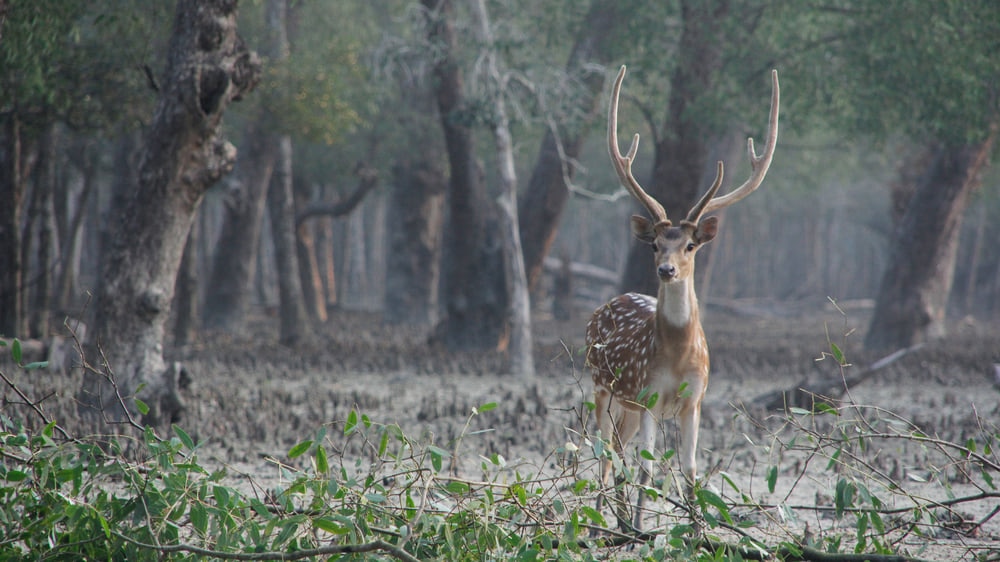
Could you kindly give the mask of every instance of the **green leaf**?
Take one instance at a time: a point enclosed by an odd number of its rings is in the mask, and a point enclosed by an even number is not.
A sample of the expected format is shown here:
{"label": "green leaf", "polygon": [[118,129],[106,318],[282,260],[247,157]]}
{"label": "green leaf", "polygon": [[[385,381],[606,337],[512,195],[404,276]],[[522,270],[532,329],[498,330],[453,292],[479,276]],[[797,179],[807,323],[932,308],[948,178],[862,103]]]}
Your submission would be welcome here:
{"label": "green leaf", "polygon": [[835,494],[835,514],[838,519],[841,518],[846,508],[853,506],[853,500],[856,489],[854,485],[845,479],[841,479],[836,483]]}
{"label": "green leaf", "polygon": [[607,527],[607,522],[603,517],[601,513],[594,508],[589,506],[584,505],[580,507],[580,509],[584,515],[594,523],[600,526]]}
{"label": "green leaf", "polygon": [[808,415],[812,413],[808,410],[802,408],[796,407],[790,407],[788,410],[790,413],[798,415]]}
{"label": "green leaf", "polygon": [[689,382],[685,382],[680,385],[678,392],[678,397],[684,399],[690,398],[693,394],[692,390],[689,387]]}
{"label": "green leaf", "polygon": [[172,428],[175,433],[182,443],[187,449],[192,450],[195,448],[195,444],[189,435],[176,424],[172,424]]}
{"label": "green leaf", "polygon": [[22,351],[21,344],[19,339],[15,338],[12,343],[11,348],[12,357],[16,364],[20,365],[22,360]]}
{"label": "green leaf", "polygon": [[191,507],[189,514],[190,521],[195,529],[199,534],[204,535],[207,533],[208,525],[208,517],[207,510],[203,504],[199,503],[195,503]]}
{"label": "green leaf", "polygon": [[453,494],[460,495],[467,494],[470,490],[470,486],[464,482],[456,481],[450,481],[446,486],[447,491]]}
{"label": "green leaf", "polygon": [[27,477],[27,473],[23,471],[17,470],[9,470],[5,476],[5,480],[9,482],[19,482],[25,480]]}
{"label": "green leaf", "polygon": [[651,409],[657,404],[659,397],[657,392],[653,392],[648,399],[645,404],[646,409]]}
{"label": "green leaf", "polygon": [[835,360],[841,365],[845,364],[844,355],[842,351],[835,343],[831,342],[830,345],[832,354]]}
{"label": "green leaf", "polygon": [[331,534],[340,535],[351,533],[351,527],[342,525],[328,518],[315,518],[312,522],[316,528]]}
{"label": "green leaf", "polygon": [[384,456],[387,450],[389,438],[389,433],[388,429],[384,428],[381,434],[378,451],[378,456],[380,457]]}
{"label": "green leaf", "polygon": [[150,409],[148,405],[139,398],[134,398],[134,402],[139,413],[145,416],[149,413]]}
{"label": "green leaf", "polygon": [[28,371],[47,368],[49,363],[48,361],[40,361],[36,362],[29,363],[23,366],[23,369]]}
{"label": "green leaf", "polygon": [[491,402],[482,405],[477,408],[477,412],[481,413],[493,410],[497,407],[497,402]]}
{"label": "green leaf", "polygon": [[345,423],[344,434],[345,436],[349,435],[354,432],[357,426],[358,422],[358,415],[356,410],[353,409],[349,412],[346,424]]}
{"label": "green leaf", "polygon": [[642,458],[647,460],[654,461],[656,460],[655,456],[650,452],[648,450],[642,449],[639,454]]}
{"label": "green leaf", "polygon": [[767,481],[768,489],[769,493],[774,493],[778,474],[778,470],[776,466],[773,466],[768,469],[767,476]]}
{"label": "green leaf", "polygon": [[732,525],[733,521],[731,518],[727,504],[716,494],[709,490],[703,488],[696,491],[697,498],[704,510],[705,504],[710,505],[718,509],[723,518]]}
{"label": "green leaf", "polygon": [[227,487],[223,486],[214,486],[213,490],[213,494],[216,501],[217,506],[224,508],[229,506],[231,497],[230,495],[230,491]]}
{"label": "green leaf", "polygon": [[329,467],[327,455],[325,449],[322,445],[318,445],[317,448],[315,457],[316,461],[316,468],[317,472],[321,474],[325,474],[329,471]]}
{"label": "green leaf", "polygon": [[837,416],[841,415],[839,411],[831,405],[825,402],[815,402],[815,413],[824,414],[831,414]]}
{"label": "green leaf", "polygon": [[443,458],[450,454],[445,450],[432,445],[428,445],[427,450],[431,457],[432,466],[436,472],[440,472],[442,470],[443,462]]}
{"label": "green leaf", "polygon": [[288,453],[288,457],[291,459],[297,458],[306,452],[311,448],[313,444],[313,440],[306,440],[299,443],[291,448]]}

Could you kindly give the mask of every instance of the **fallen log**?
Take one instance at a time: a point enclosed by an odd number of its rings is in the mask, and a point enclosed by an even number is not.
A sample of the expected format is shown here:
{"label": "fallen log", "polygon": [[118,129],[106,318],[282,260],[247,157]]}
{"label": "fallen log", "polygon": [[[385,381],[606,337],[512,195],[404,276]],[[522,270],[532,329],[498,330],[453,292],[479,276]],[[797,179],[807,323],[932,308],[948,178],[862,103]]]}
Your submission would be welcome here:
{"label": "fallen log", "polygon": [[[619,274],[612,270],[590,264],[578,262],[572,262],[570,265],[570,271],[572,275],[593,281],[602,283],[617,284],[619,281]],[[544,259],[543,266],[546,270],[557,272],[562,268],[562,260],[551,256]]]}
{"label": "fallen log", "polygon": [[794,407],[812,410],[815,401],[828,399],[837,400],[850,389],[867,380],[883,369],[902,358],[922,348],[924,344],[920,343],[911,347],[898,350],[876,361],[853,376],[829,378],[817,381],[811,381],[807,378],[800,381],[791,388],[767,392],[755,398],[754,403],[759,404],[770,410],[783,410]]}

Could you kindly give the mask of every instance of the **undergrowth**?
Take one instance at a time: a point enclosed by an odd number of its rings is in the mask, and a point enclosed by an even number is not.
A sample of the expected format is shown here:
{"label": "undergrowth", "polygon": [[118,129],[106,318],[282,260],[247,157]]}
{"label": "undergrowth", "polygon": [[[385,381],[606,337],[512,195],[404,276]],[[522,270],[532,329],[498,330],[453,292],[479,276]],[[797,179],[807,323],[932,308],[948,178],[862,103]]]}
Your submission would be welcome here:
{"label": "undergrowth", "polygon": [[[12,378],[1,372],[2,380],[45,425],[38,431],[27,430],[23,421],[0,413],[0,559],[203,560],[397,559],[402,560],[738,560],[778,558],[788,560],[916,559],[923,553],[914,537],[928,543],[945,532],[973,537],[1000,509],[972,521],[958,508],[978,502],[996,506],[1000,497],[994,480],[1000,471],[996,446],[1000,430],[983,420],[980,433],[959,444],[940,440],[899,416],[879,408],[817,401],[812,409],[790,408],[778,418],[756,419],[747,411],[736,413],[765,428],[770,440],[754,444],[765,463],[763,492],[720,470],[703,478],[692,504],[681,502],[673,478],[638,490],[630,470],[602,440],[581,432],[578,440],[554,449],[542,467],[509,466],[500,454],[478,454],[462,445],[471,424],[451,443],[426,442],[409,437],[399,425],[379,423],[355,408],[345,420],[321,427],[272,462],[281,473],[282,486],[269,488],[234,477],[225,466],[201,460],[202,446],[175,424],[166,439],[147,426],[125,445],[120,435],[97,443],[79,438],[46,417],[38,402],[20,391]],[[652,532],[621,533],[595,504],[601,491],[596,465],[610,457],[632,495],[647,494]],[[895,474],[880,467],[877,452],[901,441],[926,451],[932,459],[917,476]],[[820,477],[832,483],[814,505],[793,505],[790,491]],[[23,364],[18,341],[0,342],[9,349],[17,369],[36,375],[45,363]],[[964,556],[998,560],[988,547],[972,541]],[[475,476],[456,469],[459,459],[479,458]],[[668,469],[672,452],[641,451]],[[364,452],[352,459],[336,453],[352,441]],[[502,405],[488,402],[469,412],[470,419]],[[958,480],[974,493],[957,494],[952,484]],[[701,521],[704,531],[697,534],[691,520]],[[928,494],[928,483],[944,494]]]}

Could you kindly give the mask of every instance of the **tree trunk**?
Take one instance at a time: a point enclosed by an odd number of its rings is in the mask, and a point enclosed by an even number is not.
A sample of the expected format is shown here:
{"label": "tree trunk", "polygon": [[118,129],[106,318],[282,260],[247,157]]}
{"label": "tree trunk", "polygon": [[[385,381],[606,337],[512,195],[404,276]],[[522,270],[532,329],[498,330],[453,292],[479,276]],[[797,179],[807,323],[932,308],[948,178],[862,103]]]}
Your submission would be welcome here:
{"label": "tree trunk", "polygon": [[389,208],[388,251],[386,256],[385,321],[395,324],[434,325],[438,315],[442,228],[444,223],[444,197],[446,181],[443,172],[435,167],[433,158],[418,158],[399,162],[392,168],[393,178]]}
{"label": "tree trunk", "polygon": [[277,155],[273,136],[260,131],[260,126],[264,116],[259,116],[255,123],[249,126],[243,138],[247,139],[235,168],[233,180],[225,196],[222,227],[215,247],[222,250],[215,252],[207,289],[203,322],[206,328],[228,330],[240,324],[250,299],[266,198]]}
{"label": "tree trunk", "polygon": [[0,335],[11,337],[24,335],[22,330],[21,281],[22,276],[20,223],[24,192],[24,186],[21,171],[21,135],[20,124],[16,113],[11,112],[0,115],[0,184],[0,240],[4,240],[0,245]]}
{"label": "tree trunk", "polygon": [[[54,221],[53,195],[56,181],[57,135],[55,126],[50,126],[41,136],[31,205],[29,209],[29,224],[35,233],[34,256],[35,270],[31,276],[29,306],[26,307],[29,319],[29,334],[31,338],[44,339],[49,335],[49,320],[52,302],[52,278],[54,267],[53,237]],[[24,242],[25,247],[33,247],[27,238]]]}
{"label": "tree trunk", "polygon": [[175,285],[175,295],[173,306],[175,312],[173,329],[174,347],[184,347],[195,341],[197,331],[199,303],[198,292],[198,271],[197,267],[200,232],[200,221],[194,220],[189,231]]}
{"label": "tree trunk", "polygon": [[300,268],[300,283],[302,287],[305,307],[310,318],[314,321],[320,323],[325,323],[328,317],[316,249],[315,237],[313,233],[313,225],[308,223],[300,223],[296,230],[296,250]]}
{"label": "tree trunk", "polygon": [[299,273],[299,265],[296,249],[295,218],[292,185],[292,144],[289,136],[281,135],[279,142],[279,154],[268,192],[268,209],[275,252],[275,259],[278,276],[280,331],[280,341],[287,345],[294,345],[302,342],[308,333],[307,329],[309,325]]}
{"label": "tree trunk", "polygon": [[496,349],[505,330],[507,303],[500,236],[498,230],[495,204],[488,195],[482,171],[476,159],[474,136],[460,114],[469,108],[464,97],[463,82],[455,55],[457,49],[452,0],[422,0],[429,18],[429,39],[440,46],[441,53],[433,70],[435,81],[434,87],[450,168],[448,199],[448,221],[446,227],[442,282],[446,316],[437,328],[436,337],[452,350],[485,350]]}
{"label": "tree trunk", "polygon": [[[707,169],[714,178],[714,166],[708,167],[709,143],[713,136],[702,120],[691,114],[690,108],[701,97],[711,92],[715,85],[722,62],[719,38],[729,6],[729,1],[703,2],[699,0],[686,0],[681,2],[682,31],[677,56],[677,65],[671,77],[669,98],[665,122],[655,142],[653,168],[647,192],[662,204],[668,215],[677,221],[684,217],[711,181],[705,181]],[[622,292],[635,291],[655,295],[657,290],[657,279],[654,273],[651,251],[647,245],[634,240],[630,248],[621,286]]]}
{"label": "tree trunk", "polygon": [[[77,286],[78,269],[81,252],[82,241],[80,236],[84,218],[87,214],[96,181],[97,163],[90,146],[85,148],[82,162],[81,177],[82,186],[74,204],[70,204],[70,193],[65,193],[67,222],[63,232],[60,237],[60,246],[63,252],[56,306],[62,309],[67,309],[75,307],[74,297]],[[72,218],[67,217],[72,212]]]}
{"label": "tree trunk", "polygon": [[566,65],[566,72],[583,84],[579,105],[584,109],[585,120],[570,126],[560,126],[557,131],[547,130],[543,139],[526,189],[520,198],[518,211],[520,232],[529,286],[533,289],[540,279],[545,258],[551,249],[569,193],[567,182],[573,178],[576,169],[573,162],[578,158],[588,131],[588,124],[600,111],[605,76],[588,68],[594,64],[603,65],[609,61],[614,43],[613,27],[619,23],[621,3],[615,0],[593,0],[589,10],[577,33],[577,37]]}
{"label": "tree trunk", "polygon": [[[247,142],[236,168],[235,181],[227,196],[222,230],[216,247],[225,250],[215,253],[206,301],[205,326],[209,328],[229,330],[239,325],[244,317],[251,293],[251,286],[254,279],[265,203],[276,163],[281,155],[281,137],[273,132],[273,115],[268,107],[264,106],[259,109],[243,135]],[[287,0],[268,0],[265,7],[266,33],[261,46],[261,53],[271,61],[282,61],[288,58],[289,44],[287,30]]]}
{"label": "tree trunk", "polygon": [[505,82],[499,71],[492,30],[484,0],[471,0],[472,9],[478,21],[479,37],[486,51],[486,62],[489,84],[486,89],[493,94],[493,128],[500,188],[499,205],[500,213],[501,243],[503,250],[504,270],[509,302],[508,317],[509,327],[508,369],[512,374],[531,376],[535,375],[531,321],[531,306],[519,229],[517,210],[517,180],[512,141],[504,96],[506,87]]}
{"label": "tree trunk", "polygon": [[334,254],[334,247],[333,220],[329,218],[322,218],[320,224],[319,233],[317,239],[318,253],[320,257],[322,272],[322,277],[325,300],[327,308],[338,305],[336,273]]}
{"label": "tree trunk", "polygon": [[976,145],[942,145],[932,151],[923,174],[918,178],[890,242],[889,261],[880,285],[875,308],[865,342],[867,349],[878,350],[905,348],[943,335],[947,301],[953,281],[961,219],[970,193],[977,187],[980,173],[986,165],[996,134],[995,127],[989,138]]}
{"label": "tree trunk", "polygon": [[249,52],[236,31],[237,15],[236,2],[229,0],[178,0],[167,60],[167,66],[156,111],[142,143],[137,182],[123,197],[121,204],[113,208],[110,217],[111,243],[106,252],[101,283],[93,309],[95,341],[103,356],[90,351],[90,358],[106,357],[106,378],[100,373],[86,372],[78,401],[85,416],[96,414],[117,421],[136,418],[139,410],[133,398],[140,398],[150,408],[143,421],[153,426],[179,419],[184,407],[177,393],[178,367],[166,365],[162,353],[164,333],[174,290],[175,279],[190,226],[205,190],[232,168],[237,150],[219,134],[222,116],[229,103],[251,91],[260,76],[260,64],[255,54]]}

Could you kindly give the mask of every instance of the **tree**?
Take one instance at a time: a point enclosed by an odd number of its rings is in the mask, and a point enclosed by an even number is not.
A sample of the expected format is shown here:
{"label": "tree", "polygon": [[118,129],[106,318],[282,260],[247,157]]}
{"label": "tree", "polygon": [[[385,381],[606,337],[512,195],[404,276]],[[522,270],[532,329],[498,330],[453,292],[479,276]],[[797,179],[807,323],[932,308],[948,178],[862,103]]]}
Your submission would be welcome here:
{"label": "tree", "polygon": [[996,101],[996,78],[1000,65],[1000,5],[987,1],[946,3],[893,1],[889,2],[867,1],[846,4],[830,32],[838,40],[835,51],[822,50],[839,81],[821,81],[817,88],[836,108],[846,131],[883,138],[903,134],[928,156],[913,160],[916,169],[903,169],[896,184],[904,195],[893,194],[899,222],[889,232],[889,261],[878,292],[876,305],[865,342],[870,349],[900,348],[943,335],[946,307],[954,276],[958,238],[963,213],[994,148],[1000,114]]}
{"label": "tree", "polygon": [[904,204],[902,216],[894,228],[890,242],[890,259],[880,285],[872,320],[865,341],[866,347],[877,350],[907,348],[926,340],[943,336],[947,302],[953,283],[961,221],[971,193],[979,184],[979,174],[986,165],[997,135],[995,125],[988,137],[976,143],[944,143],[933,147],[914,186],[912,194]]}
{"label": "tree", "polygon": [[80,395],[81,406],[88,414],[96,410],[118,421],[138,411],[130,398],[137,394],[149,407],[147,421],[152,425],[177,419],[184,408],[176,393],[178,369],[166,365],[162,353],[165,326],[174,290],[175,279],[192,219],[205,191],[233,167],[237,149],[220,134],[221,119],[229,104],[251,91],[260,77],[260,63],[236,32],[237,6],[235,0],[178,0],[159,101],[142,145],[137,182],[111,216],[112,242],[106,253],[101,284],[94,307],[95,344],[105,359],[109,379],[87,372]]}
{"label": "tree", "polygon": [[[5,241],[0,250],[0,333],[26,335],[23,306],[24,274],[21,252],[30,247],[30,241],[23,240],[18,226],[22,223],[27,183],[31,178],[41,135],[57,123],[66,123],[72,130],[90,133],[113,130],[121,124],[128,126],[141,115],[149,113],[149,84],[141,72],[134,71],[149,63],[142,58],[149,48],[159,43],[160,35],[151,22],[158,21],[163,6],[125,0],[112,7],[95,7],[85,2],[53,0],[14,0],[4,3],[0,25],[3,35],[3,47],[0,51],[0,198],[0,236]],[[141,43],[144,49],[133,48]]]}
{"label": "tree", "polygon": [[[335,144],[345,132],[360,121],[357,112],[340,97],[343,81],[356,79],[357,69],[349,63],[356,58],[357,38],[340,39],[346,35],[330,28],[335,24],[363,19],[356,14],[361,8],[349,4],[321,5],[302,3],[273,2],[269,0],[247,14],[248,35],[258,44],[266,62],[265,75],[258,93],[242,112],[243,148],[225,199],[224,218],[217,246],[227,250],[213,254],[212,276],[206,299],[205,326],[218,329],[232,329],[242,319],[251,298],[251,285],[257,264],[261,227],[270,186],[283,190],[288,185],[272,181],[280,157],[293,154],[282,143],[289,137],[293,147],[306,143]],[[285,270],[290,264],[283,264],[279,279],[285,284],[285,298],[291,298],[289,291],[301,294],[302,281],[294,282],[283,276],[299,274],[298,270]],[[303,306],[285,300],[294,319]],[[284,323],[288,327],[301,325],[300,319]],[[336,173],[325,167],[323,177]],[[297,335],[288,333],[287,341],[297,339]],[[292,176],[281,176],[280,181],[291,181]],[[278,259],[288,258],[284,252],[278,252]],[[282,191],[271,196],[288,197]],[[291,229],[295,230],[294,221],[288,220]],[[298,263],[298,255],[289,258]],[[303,166],[294,172],[301,175]]]}
{"label": "tree", "polygon": [[505,99],[508,87],[508,78],[500,73],[495,40],[484,0],[471,0],[471,5],[477,25],[479,39],[484,50],[485,66],[483,80],[487,94],[492,104],[491,126],[496,146],[496,155],[500,189],[499,203],[500,215],[500,233],[502,242],[505,279],[508,290],[507,299],[509,308],[508,317],[510,329],[508,354],[511,372],[518,375],[534,375],[534,367],[529,294],[519,230],[517,210],[517,180],[513,144]]}
{"label": "tree", "polygon": [[[752,26],[755,19],[747,16],[754,8],[734,0],[715,0],[707,2],[696,0],[680,0],[679,5],[680,36],[676,48],[675,65],[670,75],[670,85],[664,121],[659,131],[654,133],[653,144],[654,157],[648,192],[674,217],[683,216],[693,205],[710,182],[705,180],[714,172],[714,166],[709,160],[713,142],[720,134],[719,121],[707,118],[708,107],[718,102],[715,92],[724,86],[723,70],[728,50],[740,46],[747,36],[753,32]],[[620,290],[656,294],[656,285],[648,245],[635,240],[630,248]]]}
{"label": "tree", "polygon": [[614,31],[622,24],[622,3],[612,0],[593,0],[585,17],[579,24],[575,42],[566,63],[566,73],[570,82],[578,82],[580,86],[576,101],[581,118],[575,121],[562,120],[545,130],[526,189],[519,200],[520,236],[523,244],[524,260],[530,287],[534,287],[541,276],[544,258],[548,255],[570,192],[569,187],[576,170],[575,161],[580,154],[588,131],[587,124],[599,114],[605,74],[593,71],[592,64],[604,65],[611,60],[611,51],[620,38]]}
{"label": "tree", "polygon": [[497,210],[487,193],[485,179],[476,157],[474,137],[471,128],[473,113],[466,100],[462,75],[457,57],[454,7],[451,0],[422,0],[428,22],[428,38],[439,53],[433,68],[434,90],[449,163],[450,175],[447,194],[448,218],[444,236],[445,244],[442,269],[446,316],[438,326],[436,335],[449,349],[495,349],[500,341],[507,312],[505,278],[503,270],[502,249],[499,243]]}

